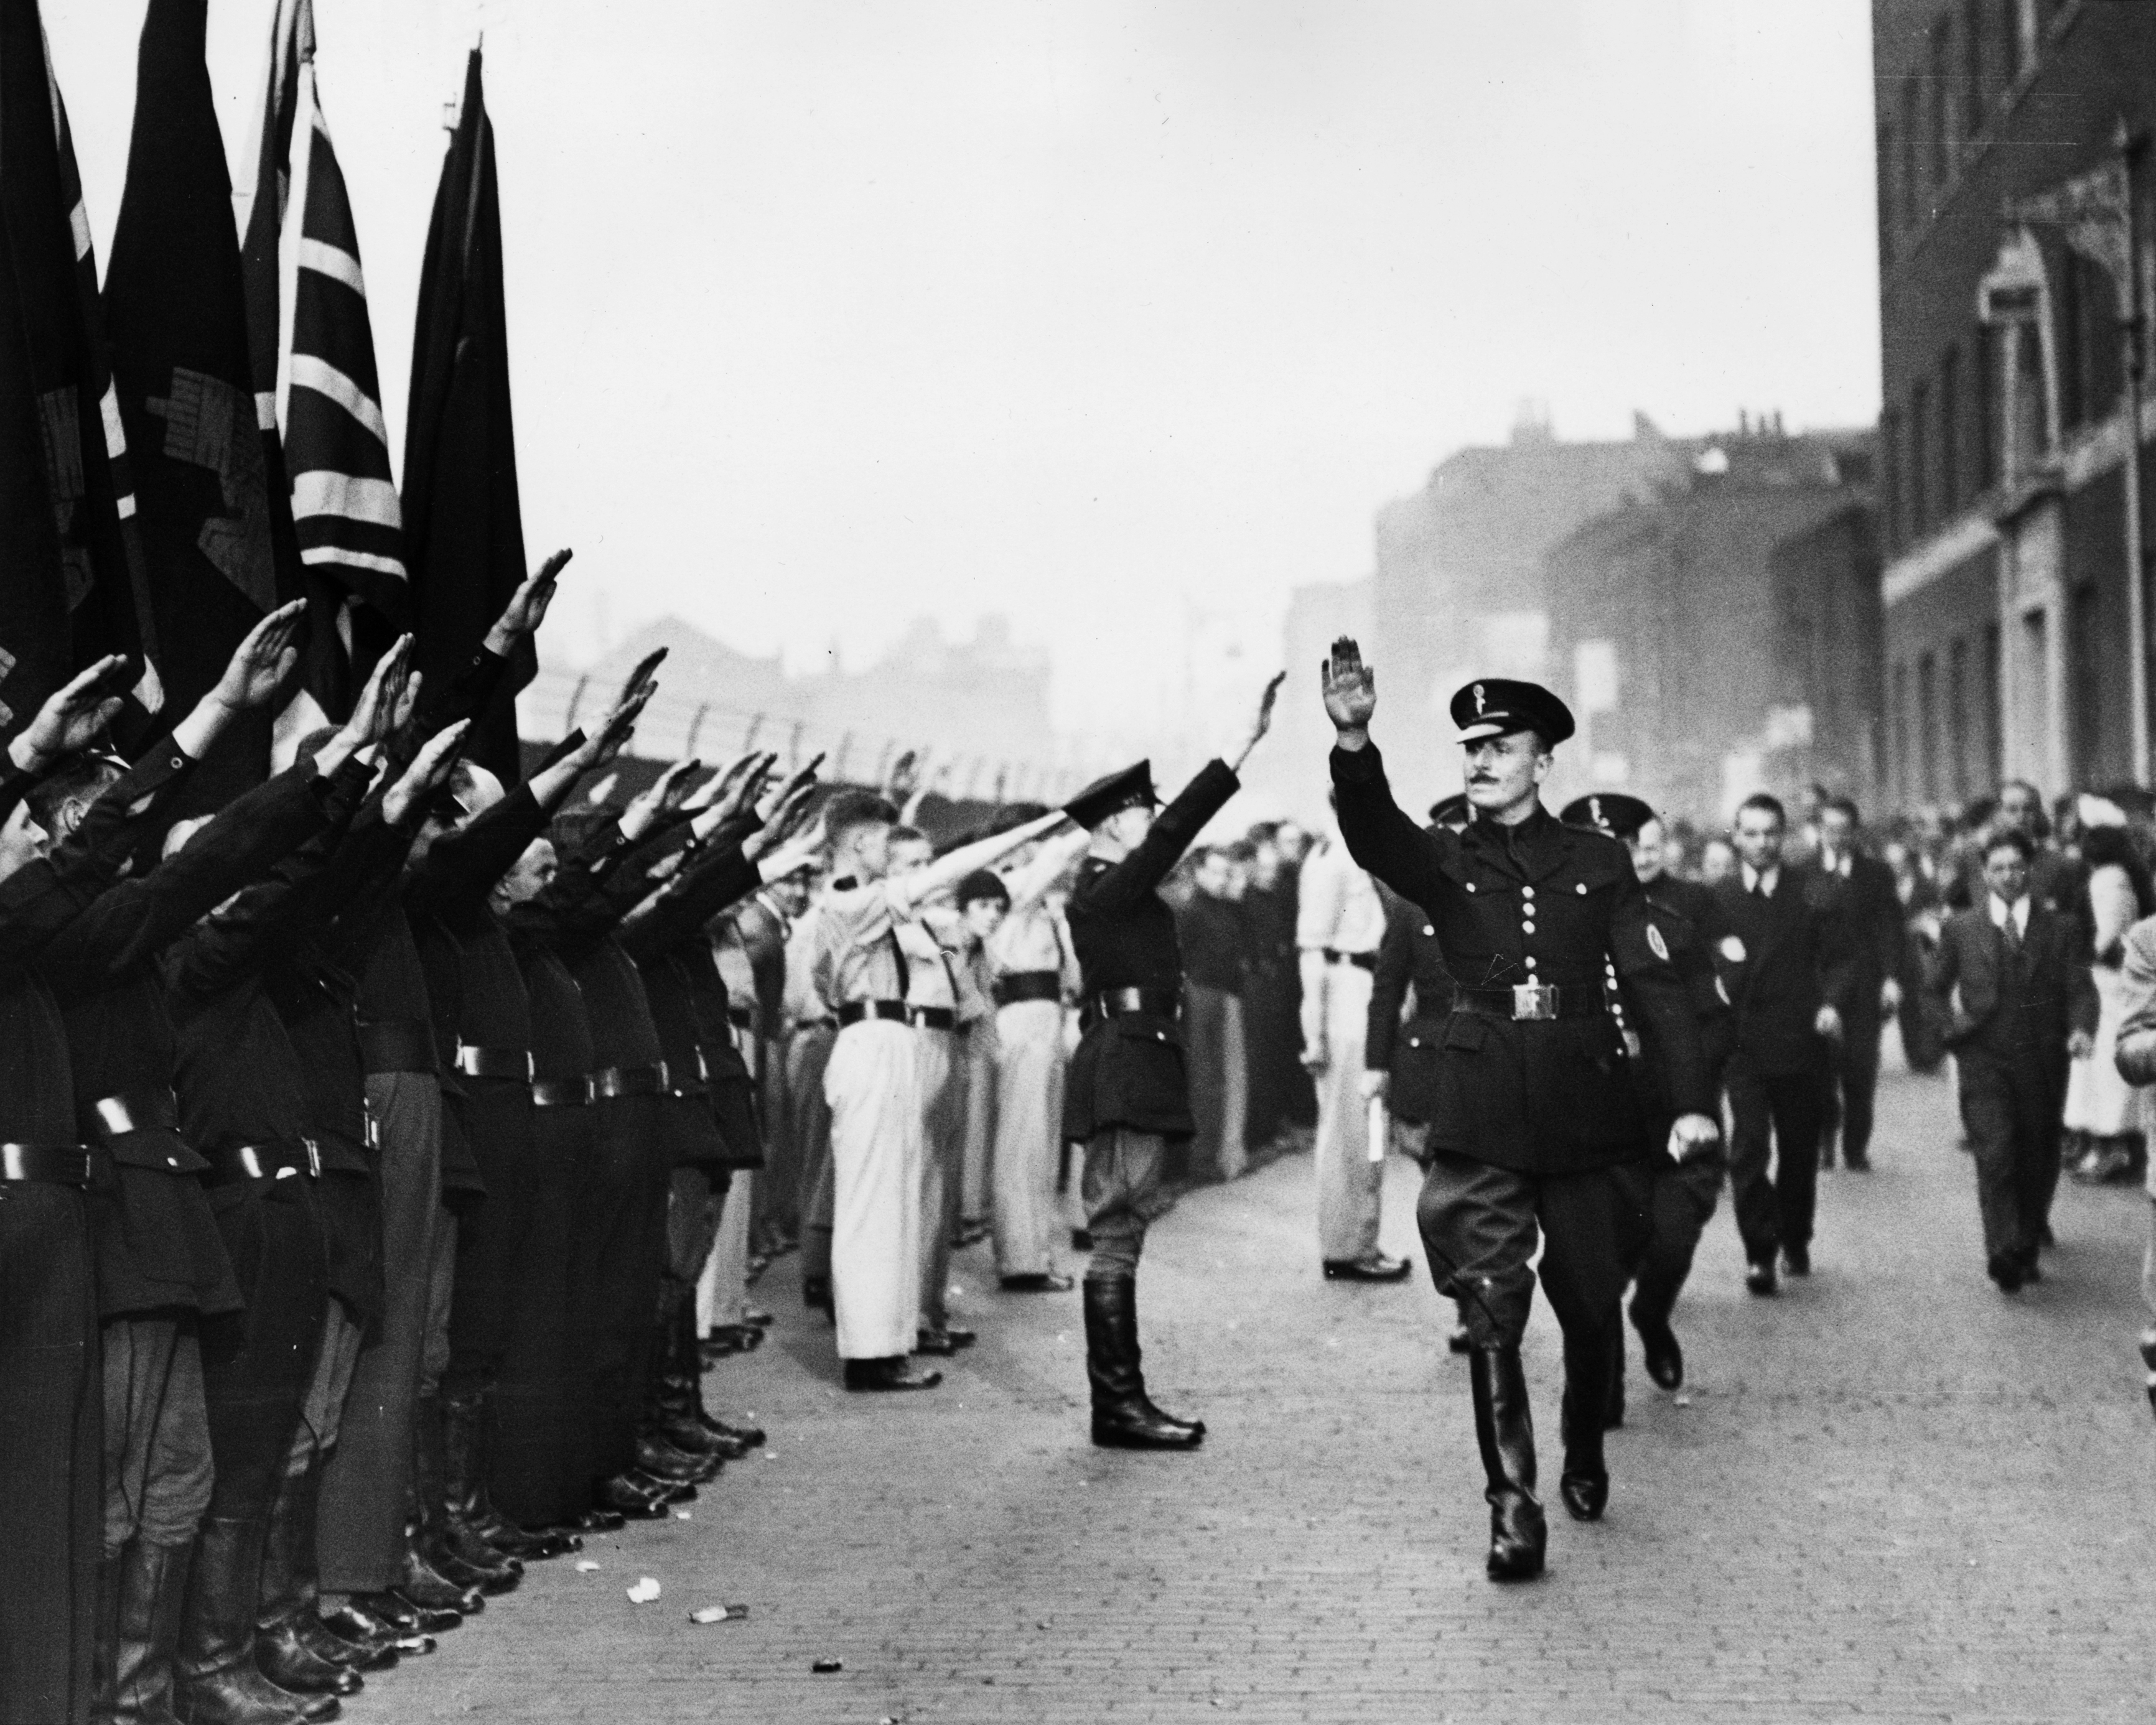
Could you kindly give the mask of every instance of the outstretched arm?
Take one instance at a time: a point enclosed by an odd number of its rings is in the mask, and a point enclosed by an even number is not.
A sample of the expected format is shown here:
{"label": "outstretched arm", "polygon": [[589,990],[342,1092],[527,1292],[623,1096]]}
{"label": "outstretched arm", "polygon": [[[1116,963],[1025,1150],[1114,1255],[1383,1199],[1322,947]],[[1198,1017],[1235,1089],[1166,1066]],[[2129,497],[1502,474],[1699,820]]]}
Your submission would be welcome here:
{"label": "outstretched arm", "polygon": [[986,868],[1027,842],[1046,836],[1068,818],[1059,809],[1009,831],[952,850],[914,873],[888,883],[895,902],[911,907],[957,886],[970,873]]}
{"label": "outstretched arm", "polygon": [[1343,636],[1321,668],[1324,704],[1337,735],[1330,765],[1342,837],[1356,862],[1398,893],[1435,914],[1441,889],[1431,837],[1396,805],[1387,782],[1381,755],[1368,729],[1376,704],[1373,669],[1363,663],[1356,642]]}

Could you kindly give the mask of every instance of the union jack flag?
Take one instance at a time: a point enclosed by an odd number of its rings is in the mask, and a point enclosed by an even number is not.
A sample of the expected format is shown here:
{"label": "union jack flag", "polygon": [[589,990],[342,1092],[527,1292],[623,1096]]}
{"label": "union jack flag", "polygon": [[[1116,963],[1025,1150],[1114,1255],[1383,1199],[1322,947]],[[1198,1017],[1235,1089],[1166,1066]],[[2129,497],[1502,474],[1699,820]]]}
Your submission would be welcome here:
{"label": "union jack flag", "polygon": [[[409,609],[399,503],[392,472],[362,264],[349,198],[320,101],[316,79],[313,0],[280,0],[272,32],[257,179],[244,249],[255,383],[264,423],[276,425],[291,498],[293,523],[317,622],[309,659],[308,688],[326,713],[346,713],[358,678],[398,632]],[[319,627],[333,614],[334,632]]]}

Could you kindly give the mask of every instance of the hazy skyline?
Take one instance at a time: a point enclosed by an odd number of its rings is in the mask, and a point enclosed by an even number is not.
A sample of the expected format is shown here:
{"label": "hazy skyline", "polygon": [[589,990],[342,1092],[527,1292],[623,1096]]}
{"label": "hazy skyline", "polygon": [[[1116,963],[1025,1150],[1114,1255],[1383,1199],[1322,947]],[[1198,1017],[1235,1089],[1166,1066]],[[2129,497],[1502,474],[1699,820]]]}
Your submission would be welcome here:
{"label": "hazy skyline", "polygon": [[[463,54],[482,24],[500,160],[527,545],[578,548],[554,645],[588,658],[602,591],[613,635],[670,610],[737,646],[808,668],[830,645],[859,666],[927,614],[960,637],[991,611],[1055,654],[1056,717],[1070,732],[1141,731],[1173,719],[1191,618],[1215,642],[1240,633],[1254,688],[1291,586],[1368,573],[1373,514],[1460,443],[1502,439],[1523,397],[1545,401],[1562,437],[1625,436],[1635,408],[1683,433],[1779,408],[1791,427],[1871,422],[1878,392],[1868,9],[1861,0],[1451,0],[1402,6],[721,4],[317,0],[321,96],[357,208],[394,453],[400,451],[419,256]],[[48,0],[45,11],[103,264],[124,178],[141,0]],[[212,0],[211,71],[242,184],[273,0]]]}

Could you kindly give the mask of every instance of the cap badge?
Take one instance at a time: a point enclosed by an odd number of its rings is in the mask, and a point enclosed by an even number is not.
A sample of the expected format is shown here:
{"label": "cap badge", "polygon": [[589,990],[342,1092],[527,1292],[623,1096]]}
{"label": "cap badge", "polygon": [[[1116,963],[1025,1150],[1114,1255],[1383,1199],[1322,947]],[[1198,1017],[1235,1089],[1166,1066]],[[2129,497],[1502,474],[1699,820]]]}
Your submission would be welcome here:
{"label": "cap badge", "polygon": [[1479,683],[1472,687],[1476,714],[1480,717],[1485,710],[1486,696],[1484,685]]}
{"label": "cap badge", "polygon": [[1590,796],[1589,801],[1590,819],[1596,827],[1606,825],[1602,811],[1599,796]]}

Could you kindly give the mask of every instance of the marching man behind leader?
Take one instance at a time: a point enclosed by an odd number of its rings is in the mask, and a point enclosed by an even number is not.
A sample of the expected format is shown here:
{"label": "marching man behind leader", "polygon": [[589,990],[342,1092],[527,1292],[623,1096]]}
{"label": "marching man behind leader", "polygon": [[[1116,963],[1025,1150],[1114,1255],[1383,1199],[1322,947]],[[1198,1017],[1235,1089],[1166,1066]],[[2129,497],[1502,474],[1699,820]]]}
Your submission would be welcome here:
{"label": "marching man behind leader", "polygon": [[1542,1236],[1541,1283],[1564,1333],[1563,1501],[1576,1520],[1599,1519],[1609,1496],[1601,1436],[1624,1272],[1617,1225],[1625,1200],[1610,1170],[1638,1154],[1642,1124],[1623,1038],[1604,1003],[1609,974],[1662,1052],[1675,1115],[1667,1151],[1679,1159],[1717,1140],[1714,1098],[1687,995],[1623,845],[1603,835],[1562,827],[1542,805],[1538,791],[1574,722],[1558,698],[1533,683],[1488,679],[1463,687],[1451,704],[1476,820],[1463,833],[1424,830],[1395,805],[1368,729],[1376,704],[1373,673],[1345,637],[1321,668],[1325,705],[1337,736],[1331,762],[1341,833],[1356,862],[1427,913],[1458,990],[1445,1031],[1418,1221],[1439,1292],[1458,1299],[1470,1334],[1475,1420],[1492,1515],[1487,1571],[1493,1580],[1528,1579],[1542,1572],[1546,1538],[1520,1346],[1537,1277],[1529,1263]]}

